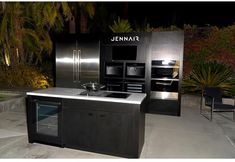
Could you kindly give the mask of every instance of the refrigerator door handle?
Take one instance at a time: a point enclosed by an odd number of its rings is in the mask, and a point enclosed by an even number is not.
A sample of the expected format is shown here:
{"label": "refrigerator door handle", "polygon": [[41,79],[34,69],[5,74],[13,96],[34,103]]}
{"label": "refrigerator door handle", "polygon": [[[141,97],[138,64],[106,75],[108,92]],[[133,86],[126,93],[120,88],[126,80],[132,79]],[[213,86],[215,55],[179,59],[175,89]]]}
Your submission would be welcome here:
{"label": "refrigerator door handle", "polygon": [[78,64],[77,65],[78,73],[77,71],[78,78],[77,76],[77,81],[80,82],[80,78],[81,68],[81,50],[78,50],[77,55]]}
{"label": "refrigerator door handle", "polygon": [[77,52],[76,50],[73,50],[73,81],[74,83],[77,82],[77,68],[76,64],[77,64],[76,56],[75,56]]}

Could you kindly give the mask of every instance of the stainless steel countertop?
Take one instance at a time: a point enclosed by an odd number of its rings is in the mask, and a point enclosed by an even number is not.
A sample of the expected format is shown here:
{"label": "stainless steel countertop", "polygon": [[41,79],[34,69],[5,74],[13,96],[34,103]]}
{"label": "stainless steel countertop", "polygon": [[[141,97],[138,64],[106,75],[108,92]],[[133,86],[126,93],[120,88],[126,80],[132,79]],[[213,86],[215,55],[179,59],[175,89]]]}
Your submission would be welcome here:
{"label": "stainless steel countertop", "polygon": [[[92,96],[80,95],[80,93],[85,91],[86,90],[82,89],[66,88],[52,87],[54,88],[43,89],[30,92],[25,93],[28,95],[35,96],[53,97],[58,98],[76,99],[89,100],[98,101],[113,102],[124,103],[137,104],[141,104],[145,97],[146,97],[146,93],[138,93],[122,92],[119,93],[127,93],[131,95],[125,99],[121,98],[106,97],[100,96]],[[113,91],[103,91],[106,92],[113,92],[117,93],[119,92]]]}

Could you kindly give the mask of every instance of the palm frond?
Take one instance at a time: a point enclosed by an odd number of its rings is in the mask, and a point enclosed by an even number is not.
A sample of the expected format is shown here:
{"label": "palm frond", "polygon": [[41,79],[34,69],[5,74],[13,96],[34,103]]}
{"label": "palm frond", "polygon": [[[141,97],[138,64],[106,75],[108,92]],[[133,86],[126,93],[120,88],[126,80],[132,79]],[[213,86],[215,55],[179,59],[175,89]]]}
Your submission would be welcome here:
{"label": "palm frond", "polygon": [[131,26],[128,20],[120,19],[120,18],[119,16],[116,22],[114,19],[114,24],[108,27],[112,30],[113,33],[125,33],[132,32],[133,30],[131,27]]}
{"label": "palm frond", "polygon": [[[11,58],[14,58],[16,54],[20,54],[20,58],[29,57],[29,59],[25,58],[25,60],[32,60],[32,56],[36,60],[41,61],[41,55],[45,53],[50,54],[52,50],[52,42],[49,34],[51,30],[62,31],[65,18],[71,16],[71,12],[67,3],[65,2],[53,2],[47,3],[41,2],[33,3],[35,2],[25,3],[16,2],[14,3],[5,3],[4,12],[1,13],[0,26],[0,47],[4,48],[1,50],[3,57],[9,54]],[[20,51],[16,53],[16,49]]]}

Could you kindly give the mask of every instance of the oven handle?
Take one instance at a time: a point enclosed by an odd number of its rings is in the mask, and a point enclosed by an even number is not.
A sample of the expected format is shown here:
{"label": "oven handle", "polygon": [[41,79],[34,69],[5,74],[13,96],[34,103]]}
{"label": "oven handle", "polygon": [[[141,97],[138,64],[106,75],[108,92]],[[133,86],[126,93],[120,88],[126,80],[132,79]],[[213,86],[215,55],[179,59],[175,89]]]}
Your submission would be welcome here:
{"label": "oven handle", "polygon": [[158,85],[162,85],[171,86],[173,82],[174,81],[171,81],[168,83],[157,82],[154,84]]}

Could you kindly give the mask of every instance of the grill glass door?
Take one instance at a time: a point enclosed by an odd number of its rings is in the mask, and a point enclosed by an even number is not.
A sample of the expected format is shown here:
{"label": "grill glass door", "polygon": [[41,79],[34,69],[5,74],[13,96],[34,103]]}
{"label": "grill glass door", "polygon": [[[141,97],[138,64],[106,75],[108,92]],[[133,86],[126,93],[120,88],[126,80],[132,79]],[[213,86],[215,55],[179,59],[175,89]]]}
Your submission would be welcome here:
{"label": "grill glass door", "polygon": [[36,132],[39,134],[47,135],[52,136],[58,136],[58,118],[59,108],[59,104],[54,102],[37,102],[36,107]]}

